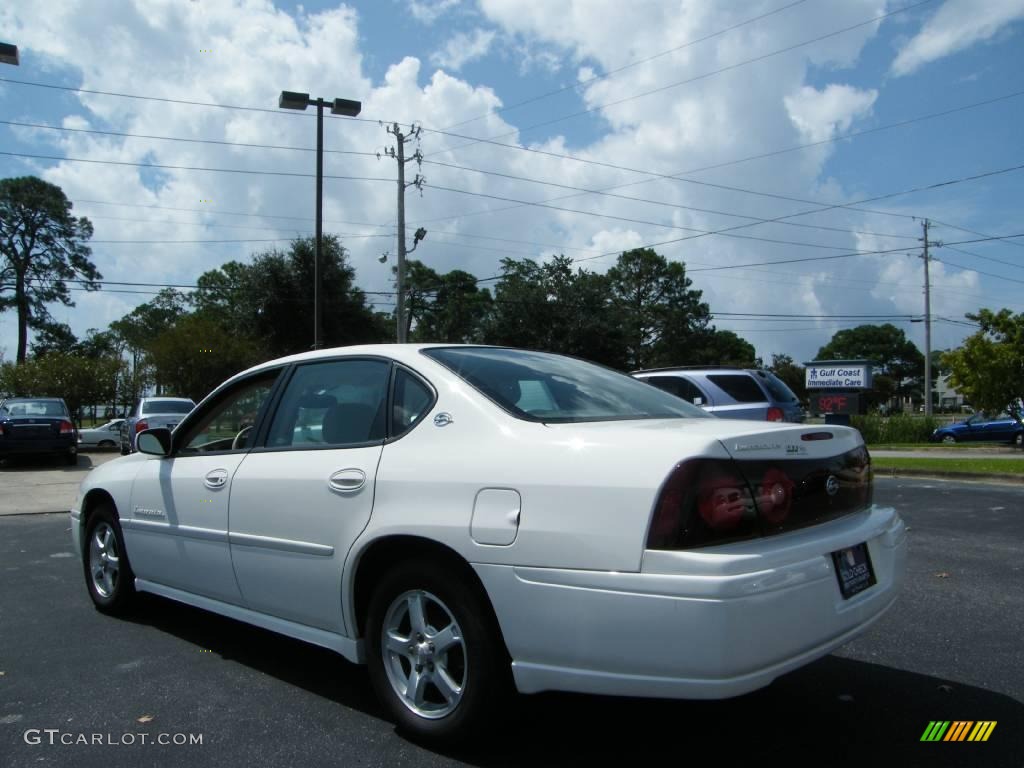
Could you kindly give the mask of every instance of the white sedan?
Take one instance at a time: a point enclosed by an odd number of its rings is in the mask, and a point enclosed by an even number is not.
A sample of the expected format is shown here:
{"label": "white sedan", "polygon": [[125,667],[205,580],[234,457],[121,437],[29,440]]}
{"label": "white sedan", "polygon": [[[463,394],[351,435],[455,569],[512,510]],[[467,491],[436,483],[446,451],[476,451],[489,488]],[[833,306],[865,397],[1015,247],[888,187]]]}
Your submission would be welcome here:
{"label": "white sedan", "polygon": [[120,440],[120,428],[125,419],[114,419],[100,426],[89,429],[83,429],[78,431],[78,440],[80,448],[96,447],[101,448],[116,448]]}
{"label": "white sedan", "polygon": [[235,376],[207,397],[173,432],[158,428],[140,433],[139,453],[106,463],[87,476],[70,517],[90,596],[100,611],[127,611],[137,590],[154,593],[332,649],[354,662],[367,663],[374,688],[404,731],[422,739],[451,741],[491,725],[505,693],[553,690],[675,698],[724,698],[749,692],[827,653],[861,633],[894,602],[903,575],[907,534],[897,511],[873,504],[870,459],[858,431],[849,428],[720,420],[650,385],[596,365],[552,354],[482,346],[384,345],[321,350],[272,361]]}

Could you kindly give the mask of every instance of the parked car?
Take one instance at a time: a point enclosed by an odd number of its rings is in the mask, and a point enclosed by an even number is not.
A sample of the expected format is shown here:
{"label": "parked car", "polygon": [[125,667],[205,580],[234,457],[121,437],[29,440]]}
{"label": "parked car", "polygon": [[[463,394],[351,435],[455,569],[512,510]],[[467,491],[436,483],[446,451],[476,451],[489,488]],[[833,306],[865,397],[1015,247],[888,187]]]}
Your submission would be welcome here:
{"label": "parked car", "polygon": [[89,429],[78,430],[78,443],[80,448],[116,448],[120,441],[120,428],[125,419],[114,419],[100,426]]}
{"label": "parked car", "polygon": [[41,398],[13,397],[0,400],[0,459],[28,455],[48,454],[64,459],[69,466],[77,463],[77,439],[76,430],[65,402],[59,398]]}
{"label": "parked car", "polygon": [[758,369],[677,367],[634,371],[633,376],[695,405],[719,417],[733,419],[746,419],[802,423],[807,415],[797,397],[787,385],[772,372]]}
{"label": "parked car", "polygon": [[136,451],[136,435],[147,428],[166,427],[172,430],[195,406],[194,400],[186,398],[161,396],[141,398],[121,425],[119,430],[120,448],[123,456]]}
{"label": "parked car", "polygon": [[929,439],[933,442],[955,443],[960,442],[1001,442],[1010,443],[1020,447],[1024,444],[1024,429],[1018,421],[1005,412],[994,416],[979,411],[963,421],[936,428]]}
{"label": "parked car", "polygon": [[126,612],[137,590],[157,594],[332,649],[353,662],[368,664],[370,683],[405,732],[427,740],[453,740],[505,722],[494,714],[512,687],[525,694],[548,690],[676,698],[723,698],[759,688],[858,636],[893,603],[904,574],[906,530],[896,510],[873,504],[871,462],[859,433],[849,428],[720,420],[667,393],[604,367],[553,354],[482,346],[378,345],[313,351],[255,366],[222,384],[176,427],[142,430],[138,453],[103,464],[87,476],[70,519],[74,547],[83,559],[87,591],[99,611]]}

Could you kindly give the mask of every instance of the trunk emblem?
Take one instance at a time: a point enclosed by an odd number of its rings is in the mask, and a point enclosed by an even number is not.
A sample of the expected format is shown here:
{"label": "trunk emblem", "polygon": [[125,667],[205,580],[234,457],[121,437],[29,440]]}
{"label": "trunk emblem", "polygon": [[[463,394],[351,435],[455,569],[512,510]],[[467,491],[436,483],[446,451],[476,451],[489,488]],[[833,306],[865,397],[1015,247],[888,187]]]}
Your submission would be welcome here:
{"label": "trunk emblem", "polygon": [[831,497],[836,495],[839,491],[840,485],[838,478],[834,475],[829,475],[825,484],[825,488],[827,495]]}

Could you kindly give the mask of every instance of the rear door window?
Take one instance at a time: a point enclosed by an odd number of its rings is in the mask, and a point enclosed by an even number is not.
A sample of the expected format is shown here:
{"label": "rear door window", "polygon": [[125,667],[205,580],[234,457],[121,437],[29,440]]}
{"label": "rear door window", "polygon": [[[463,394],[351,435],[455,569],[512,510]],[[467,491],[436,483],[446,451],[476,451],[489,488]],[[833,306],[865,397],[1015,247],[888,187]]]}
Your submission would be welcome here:
{"label": "rear door window", "polygon": [[755,380],[748,374],[711,374],[707,376],[708,380],[717,386],[737,402],[744,403],[764,402],[768,399]]}
{"label": "rear door window", "polygon": [[710,399],[692,382],[681,376],[651,376],[642,379],[650,384],[695,405],[711,405]]}

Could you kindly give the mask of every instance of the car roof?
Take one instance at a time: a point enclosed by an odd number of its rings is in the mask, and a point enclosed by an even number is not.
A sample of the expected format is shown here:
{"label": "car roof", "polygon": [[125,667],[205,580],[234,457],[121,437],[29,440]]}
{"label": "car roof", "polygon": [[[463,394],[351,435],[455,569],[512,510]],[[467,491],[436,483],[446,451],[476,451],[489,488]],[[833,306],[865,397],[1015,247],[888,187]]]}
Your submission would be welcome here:
{"label": "car roof", "polygon": [[696,374],[709,373],[764,373],[768,372],[761,369],[750,369],[731,366],[675,366],[659,368],[642,369],[631,372],[633,374],[667,373],[674,372],[683,372]]}
{"label": "car roof", "polygon": [[63,402],[63,398],[47,397],[34,397],[21,396],[5,398],[1,402],[38,402],[42,401],[47,402]]}

